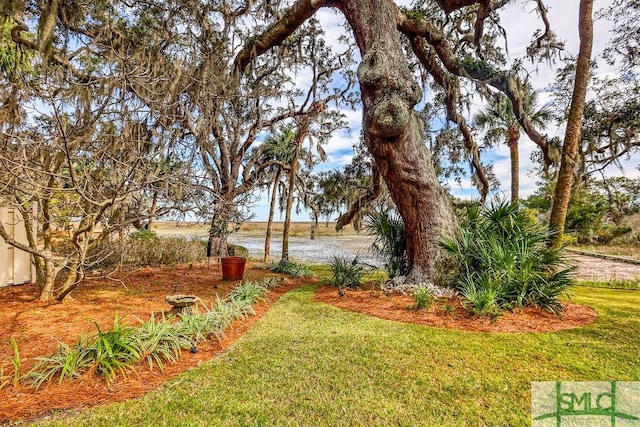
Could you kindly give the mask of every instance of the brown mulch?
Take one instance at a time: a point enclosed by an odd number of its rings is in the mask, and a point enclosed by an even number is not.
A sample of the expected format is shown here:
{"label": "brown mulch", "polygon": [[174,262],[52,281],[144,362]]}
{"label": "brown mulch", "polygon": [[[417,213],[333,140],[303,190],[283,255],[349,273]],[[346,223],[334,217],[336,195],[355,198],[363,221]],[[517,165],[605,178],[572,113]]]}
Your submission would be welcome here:
{"label": "brown mulch", "polygon": [[[184,267],[143,268],[132,272],[118,274],[119,280],[100,278],[89,278],[81,283],[69,302],[45,306],[37,301],[36,285],[28,285],[0,288],[0,366],[4,367],[5,374],[13,372],[9,359],[13,354],[9,344],[10,336],[16,339],[22,360],[22,372],[28,372],[37,362],[36,358],[49,355],[56,351],[58,340],[72,344],[81,336],[95,336],[97,323],[102,330],[111,330],[115,313],[123,323],[136,326],[138,319],[145,321],[154,313],[168,312],[171,307],[165,301],[165,296],[179,293],[196,295],[209,306],[216,296],[223,297],[240,282],[223,282],[218,267],[197,266],[192,268]],[[0,391],[0,423],[39,418],[55,410],[66,409],[79,409],[137,397],[142,395],[185,371],[211,359],[226,349],[255,324],[276,300],[286,292],[309,281],[300,280],[296,281],[286,278],[282,286],[269,292],[267,301],[254,306],[256,314],[234,322],[227,330],[221,342],[208,341],[199,344],[197,353],[183,352],[182,358],[175,364],[166,363],[163,373],[157,367],[150,371],[147,364],[138,364],[126,378],[118,377],[108,388],[105,382],[91,375],[86,375],[80,380],[58,384],[54,382],[43,385],[37,393],[27,386],[14,387],[9,385]],[[247,268],[244,279],[255,280],[268,276],[279,276],[267,271]]]}
{"label": "brown mulch", "polygon": [[[22,361],[21,373],[28,372],[37,362],[36,358],[54,353],[60,340],[73,345],[79,336],[91,336],[96,334],[96,323],[103,330],[110,330],[116,314],[123,323],[134,325],[146,320],[154,313],[168,312],[170,307],[165,301],[165,296],[178,293],[196,295],[209,306],[218,296],[225,297],[239,282],[223,282],[218,266],[197,265],[192,268],[186,266],[154,268],[144,268],[116,274],[114,278],[90,277],[83,281],[68,302],[46,306],[37,301],[37,288],[33,285],[0,288],[0,364],[6,374],[13,372],[9,360],[13,353],[9,345],[9,338],[14,337],[18,344]],[[132,370],[126,378],[119,377],[108,387],[102,380],[87,374],[80,380],[58,384],[54,382],[44,385],[36,394],[30,387],[9,385],[0,391],[0,423],[35,419],[60,409],[80,409],[138,397],[154,389],[183,372],[193,368],[221,353],[252,327],[278,298],[290,290],[311,281],[285,278],[284,285],[270,292],[266,301],[255,306],[256,315],[236,321],[229,327],[223,340],[200,343],[196,355],[186,351],[176,364],[165,364],[164,373],[157,368],[150,370],[146,364],[140,364]],[[597,313],[591,308],[564,302],[565,312],[560,318],[540,310],[527,308],[504,314],[494,324],[490,320],[470,316],[457,301],[439,301],[427,312],[410,310],[413,298],[395,293],[389,297],[382,293],[365,290],[350,290],[345,297],[339,297],[335,288],[326,287],[317,288],[315,298],[342,308],[392,320],[467,330],[498,332],[546,332],[579,327],[595,320]],[[254,269],[248,264],[245,274],[246,280],[258,280],[268,276],[279,276],[267,271]],[[454,306],[453,314],[446,313],[443,308],[447,304]]]}
{"label": "brown mulch", "polygon": [[[438,327],[473,331],[518,333],[527,332],[552,332],[580,327],[593,322],[597,316],[597,312],[592,308],[568,302],[562,302],[564,310],[560,317],[537,308],[529,307],[503,313],[494,323],[489,319],[471,315],[461,304],[458,299],[440,300],[436,301],[428,311],[422,310],[417,311],[412,309],[414,302],[412,296],[395,293],[388,295],[379,291],[361,290],[347,290],[344,296],[339,295],[337,289],[329,286],[323,286],[316,289],[315,300],[331,304],[343,309],[370,315],[384,319],[410,323],[421,324]],[[448,305],[451,312],[445,311]]]}

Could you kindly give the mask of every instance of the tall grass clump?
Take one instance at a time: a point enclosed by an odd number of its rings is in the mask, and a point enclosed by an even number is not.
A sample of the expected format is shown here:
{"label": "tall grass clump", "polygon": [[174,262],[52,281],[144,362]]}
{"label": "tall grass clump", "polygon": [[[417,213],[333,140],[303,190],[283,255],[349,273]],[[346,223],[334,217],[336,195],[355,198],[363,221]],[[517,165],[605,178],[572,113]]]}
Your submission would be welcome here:
{"label": "tall grass clump", "polygon": [[349,260],[347,257],[333,256],[333,259],[329,266],[331,275],[328,281],[330,284],[339,288],[362,288],[364,278],[371,270],[370,266],[361,262],[358,255]]}
{"label": "tall grass clump", "polygon": [[57,377],[61,383],[64,379],[71,380],[79,377],[88,371],[103,377],[109,385],[119,373],[126,377],[127,372],[134,364],[140,360],[140,353],[132,343],[135,329],[129,326],[120,323],[116,315],[113,325],[113,330],[105,332],[96,324],[97,330],[97,335],[91,339],[79,338],[75,346],[70,346],[64,343],[59,343],[57,352],[50,356],[39,358],[39,363],[27,374],[27,378],[36,390],[44,383],[52,380]]}
{"label": "tall grass clump", "polygon": [[21,377],[22,359],[20,355],[17,343],[14,337],[10,337],[10,344],[12,348],[13,352],[13,356],[10,357],[10,361],[13,367],[13,382],[14,386],[17,386]]}
{"label": "tall grass clump", "polygon": [[94,361],[91,369],[106,380],[107,384],[111,383],[118,373],[124,376],[134,363],[140,360],[140,354],[132,342],[131,336],[134,328],[120,323],[116,315],[111,331],[103,332],[100,327],[96,324],[98,331],[96,338],[92,346],[89,348],[90,356]]}
{"label": "tall grass clump", "polygon": [[368,215],[365,223],[365,227],[368,233],[374,237],[374,241],[371,247],[372,250],[383,263],[383,266],[390,278],[392,278],[406,274],[408,270],[408,263],[406,245],[406,235],[403,220],[395,209],[379,209]]}
{"label": "tall grass clump", "polygon": [[563,309],[558,299],[565,294],[574,283],[571,274],[575,267],[568,267],[562,249],[551,249],[546,246],[551,234],[523,209],[516,204],[502,201],[494,203],[483,209],[475,204],[467,208],[466,217],[462,219],[456,238],[443,238],[439,244],[458,267],[454,280],[456,288],[471,307],[471,311],[480,314],[492,315],[501,310],[525,306],[536,306],[559,315]]}
{"label": "tall grass clump", "polygon": [[252,305],[266,299],[266,295],[269,289],[275,287],[271,280],[264,280],[262,283],[258,282],[248,281],[237,287],[230,293],[226,299],[217,298],[211,310],[201,314],[197,313],[180,316],[181,320],[179,326],[180,334],[189,337],[194,345],[203,340],[213,336],[220,340],[224,335],[224,330],[235,320],[250,314],[255,314]]}
{"label": "tall grass clump", "polygon": [[232,307],[223,300],[219,299],[217,305],[210,311],[203,313],[194,313],[180,316],[180,323],[176,325],[179,334],[188,337],[194,345],[213,336],[217,339],[221,339],[224,335],[224,331],[231,322],[243,315],[241,311]]}
{"label": "tall grass clump", "polygon": [[206,261],[206,241],[198,239],[189,239],[182,237],[158,237],[154,231],[141,230],[131,234],[128,238],[104,241],[90,252],[88,259],[94,266],[102,268],[113,268],[121,265],[138,266],[150,266],[182,264]]}

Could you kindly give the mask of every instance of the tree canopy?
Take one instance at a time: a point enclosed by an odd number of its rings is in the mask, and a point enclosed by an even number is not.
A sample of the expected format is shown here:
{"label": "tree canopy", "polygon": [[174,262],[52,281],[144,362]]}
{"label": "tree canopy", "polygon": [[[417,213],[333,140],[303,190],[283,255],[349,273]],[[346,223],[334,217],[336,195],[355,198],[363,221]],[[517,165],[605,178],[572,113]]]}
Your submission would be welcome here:
{"label": "tree canopy", "polygon": [[[319,145],[344,125],[339,108],[361,102],[363,114],[362,141],[371,159],[371,187],[350,199],[342,224],[358,217],[351,207],[366,205],[382,193],[383,181],[407,229],[407,281],[433,282],[438,239],[455,228],[450,198],[437,178],[448,166],[441,156],[446,150],[429,150],[434,112],[440,112],[444,137],[435,140],[456,147],[448,151],[468,163],[483,199],[492,185],[492,171],[485,165],[466,111],[475,96],[505,99],[519,128],[536,144],[545,167],[557,165],[560,159],[549,138],[537,129],[526,85],[527,75],[520,63],[508,64],[500,11],[515,1],[477,0],[419,0],[407,9],[390,0],[204,1],[147,2],[51,0],[45,3],[28,0],[5,3],[0,11],[3,28],[3,44],[12,47],[1,59],[3,88],[2,139],[15,156],[7,159],[3,174],[16,164],[26,168],[24,150],[37,142],[44,147],[44,161],[27,166],[50,180],[38,180],[39,205],[50,206],[59,193],[103,208],[98,216],[84,206],[80,217],[94,225],[100,222],[121,227],[153,218],[162,213],[191,211],[211,222],[211,236],[223,244],[234,217],[270,179],[274,170],[283,160],[267,154],[267,136],[286,126],[295,129],[297,153],[305,140]],[[592,116],[596,125],[583,134],[594,140],[592,153],[607,152],[617,157],[637,140],[626,138],[621,120],[607,115],[604,103]],[[540,18],[540,29],[532,34],[528,54],[533,61],[551,61],[563,46],[552,30],[543,0],[527,1]],[[329,46],[314,14],[327,7],[344,16],[346,28],[341,47]],[[635,106],[631,98],[621,103],[611,93],[611,108],[632,118]],[[577,70],[580,83],[585,81],[589,52],[580,55]],[[617,35],[633,23],[615,14]],[[624,52],[627,63],[634,63],[634,43],[627,43]],[[288,195],[292,198],[296,160],[291,161]],[[35,71],[28,71],[22,55],[34,55]],[[32,254],[45,259],[47,249],[31,247]],[[8,64],[25,64],[17,75]],[[83,255],[74,268],[82,276]],[[581,19],[580,29],[587,31],[587,20]],[[89,228],[84,240],[94,242]],[[568,126],[575,136],[583,130]],[[576,124],[577,111],[567,121]],[[45,223],[52,213],[41,213]],[[104,187],[89,190],[89,183]],[[47,152],[54,147],[63,154]],[[589,158],[604,162],[597,154]]]}

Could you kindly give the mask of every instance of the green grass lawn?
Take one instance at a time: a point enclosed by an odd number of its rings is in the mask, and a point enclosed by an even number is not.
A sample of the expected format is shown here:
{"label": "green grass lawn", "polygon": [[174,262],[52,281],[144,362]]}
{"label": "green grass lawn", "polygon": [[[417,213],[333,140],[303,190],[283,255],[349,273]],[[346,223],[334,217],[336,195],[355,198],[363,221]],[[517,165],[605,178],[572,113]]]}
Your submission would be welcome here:
{"label": "green grass lawn", "polygon": [[305,287],[288,293],[278,301],[256,326],[219,357],[179,377],[160,389],[136,400],[100,407],[77,414],[56,416],[40,425],[134,426],[285,425],[327,426],[348,425],[448,426],[459,425],[517,426],[530,424],[530,381],[573,380],[640,380],[640,291],[578,287],[574,292],[576,301],[596,308],[600,316],[595,323],[584,328],[556,333],[532,334],[495,334],[449,330],[392,322],[341,310],[322,303],[313,302],[313,287]]}

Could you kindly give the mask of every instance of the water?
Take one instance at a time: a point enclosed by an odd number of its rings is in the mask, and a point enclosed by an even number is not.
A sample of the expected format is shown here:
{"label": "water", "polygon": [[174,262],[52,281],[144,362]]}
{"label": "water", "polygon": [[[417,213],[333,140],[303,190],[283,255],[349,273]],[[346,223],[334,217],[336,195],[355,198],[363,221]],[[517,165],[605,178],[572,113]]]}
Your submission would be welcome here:
{"label": "water", "polygon": [[[289,237],[289,255],[291,259],[297,260],[307,263],[326,264],[332,261],[334,256],[343,256],[350,259],[358,255],[361,262],[378,266],[379,262],[371,253],[369,249],[373,240],[370,236],[320,236],[313,240],[302,237]],[[238,235],[231,235],[227,240],[231,243],[243,246],[249,250],[249,257],[262,258],[264,254],[264,238]],[[271,238],[271,259],[279,259],[282,251],[282,238]]]}

